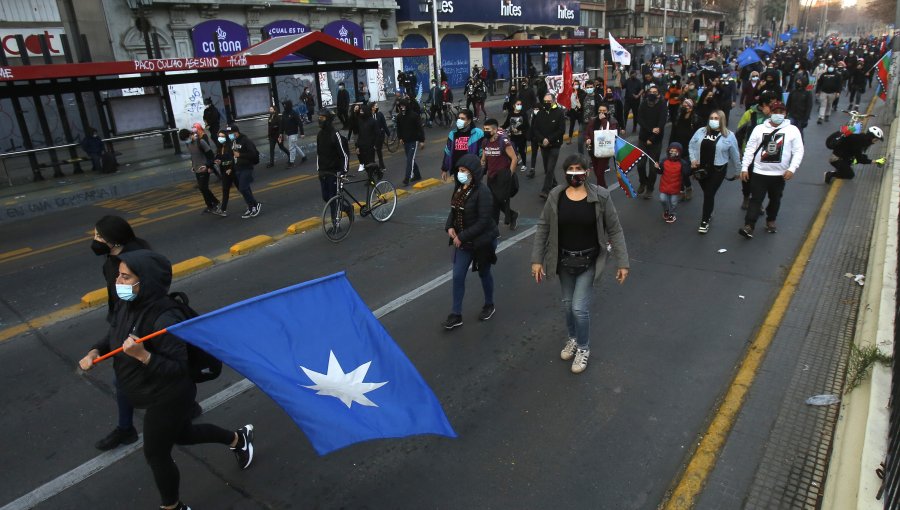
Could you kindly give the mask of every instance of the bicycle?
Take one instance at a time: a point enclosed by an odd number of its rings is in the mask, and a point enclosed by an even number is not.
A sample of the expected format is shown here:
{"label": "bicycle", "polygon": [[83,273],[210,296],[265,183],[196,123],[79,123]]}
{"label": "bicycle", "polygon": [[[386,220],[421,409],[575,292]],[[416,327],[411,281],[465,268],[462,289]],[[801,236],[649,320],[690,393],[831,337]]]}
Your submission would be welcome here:
{"label": "bicycle", "polygon": [[397,115],[392,113],[391,118],[391,123],[389,126],[388,133],[385,137],[385,145],[389,152],[393,153],[397,151],[399,147],[399,139],[397,131]]}
{"label": "bicycle", "polygon": [[864,114],[854,110],[842,110],[842,112],[850,115],[850,120],[847,124],[840,126],[840,132],[844,135],[862,133],[864,129],[862,120],[868,118],[877,117],[873,114]]}
{"label": "bicycle", "polygon": [[[327,238],[332,242],[336,243],[340,242],[348,236],[354,222],[355,216],[354,204],[358,208],[360,217],[371,216],[375,221],[382,223],[388,221],[395,211],[397,203],[397,196],[394,186],[390,181],[383,179],[383,172],[377,163],[368,163],[364,168],[367,178],[358,180],[351,180],[349,172],[342,174],[335,174],[337,178],[337,194],[327,201],[322,211],[322,227]],[[366,202],[362,204],[345,186],[366,182]],[[348,201],[348,196],[353,202]]]}

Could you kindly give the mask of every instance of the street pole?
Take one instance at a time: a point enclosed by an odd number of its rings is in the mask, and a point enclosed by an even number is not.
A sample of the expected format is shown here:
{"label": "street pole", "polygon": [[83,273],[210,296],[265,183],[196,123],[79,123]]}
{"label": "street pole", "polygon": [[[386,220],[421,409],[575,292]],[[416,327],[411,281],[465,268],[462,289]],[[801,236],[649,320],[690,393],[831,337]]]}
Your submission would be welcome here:
{"label": "street pole", "polygon": [[441,62],[440,55],[440,50],[438,34],[437,15],[437,0],[431,0],[432,20],[432,29],[433,47],[435,52],[433,56],[433,61],[435,77],[435,81],[439,86],[441,83],[441,76],[439,62]]}
{"label": "street pole", "polygon": [[663,53],[666,54],[667,52],[666,29],[667,19],[667,7],[666,9],[667,0],[662,0],[663,4],[663,29],[662,33]]}

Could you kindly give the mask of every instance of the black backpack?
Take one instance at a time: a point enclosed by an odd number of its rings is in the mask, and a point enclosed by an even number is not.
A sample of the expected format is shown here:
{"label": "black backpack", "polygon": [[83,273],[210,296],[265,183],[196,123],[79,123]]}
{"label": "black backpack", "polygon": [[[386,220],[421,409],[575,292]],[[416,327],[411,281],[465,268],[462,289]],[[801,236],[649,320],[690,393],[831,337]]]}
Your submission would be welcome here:
{"label": "black backpack", "polygon": [[833,150],[837,149],[840,142],[844,137],[843,133],[839,130],[834,132],[827,137],[825,141],[826,149]]}
{"label": "black backpack", "polygon": [[[185,316],[187,321],[200,315],[189,304],[189,298],[184,292],[171,292],[166,298],[159,300],[142,313],[138,320],[136,331],[142,336],[155,332],[154,325],[159,317],[164,313],[172,309],[179,309]],[[189,375],[195,383],[199,383],[216,379],[221,373],[223,365],[221,361],[202,349],[187,342],[184,342],[187,350],[188,358]]]}

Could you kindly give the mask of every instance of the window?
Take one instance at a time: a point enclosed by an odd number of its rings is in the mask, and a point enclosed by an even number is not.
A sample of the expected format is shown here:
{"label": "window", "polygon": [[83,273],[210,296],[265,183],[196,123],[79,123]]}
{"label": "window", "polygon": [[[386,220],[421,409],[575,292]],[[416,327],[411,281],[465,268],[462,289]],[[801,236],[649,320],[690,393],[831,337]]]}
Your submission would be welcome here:
{"label": "window", "polygon": [[602,11],[580,10],[581,20],[581,26],[591,27],[595,28],[603,26]]}

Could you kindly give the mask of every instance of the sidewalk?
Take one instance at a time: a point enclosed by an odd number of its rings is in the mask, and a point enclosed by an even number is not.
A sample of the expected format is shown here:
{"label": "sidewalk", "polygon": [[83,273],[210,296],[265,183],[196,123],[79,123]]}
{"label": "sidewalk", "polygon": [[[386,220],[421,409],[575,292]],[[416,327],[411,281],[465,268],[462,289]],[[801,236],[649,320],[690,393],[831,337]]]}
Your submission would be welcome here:
{"label": "sidewalk", "polygon": [[[136,140],[117,142],[114,147],[118,155],[119,171],[114,174],[98,174],[90,170],[90,163],[82,164],[83,174],[73,176],[71,166],[67,165],[63,167],[65,178],[51,178],[52,170],[48,168],[43,169],[47,180],[33,183],[27,158],[17,158],[7,161],[7,166],[14,183],[12,187],[6,186],[0,187],[0,223],[19,220],[113,198],[119,198],[158,187],[193,181],[193,176],[189,170],[189,157],[184,149],[180,155],[174,153],[174,149],[164,149],[160,135]],[[269,162],[266,119],[253,119],[238,122],[244,132],[253,139],[260,151],[262,165]],[[308,155],[315,156],[315,141],[319,126],[314,122],[304,125],[305,136],[299,144]],[[498,115],[506,93],[487,97],[486,106],[492,115]],[[391,99],[381,102],[385,114],[393,103]],[[464,97],[461,90],[454,90],[454,98]],[[435,136],[435,128],[426,131],[428,137]],[[276,161],[284,155],[276,148]]]}

